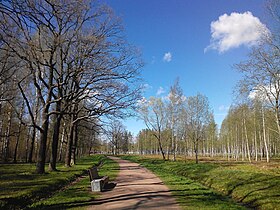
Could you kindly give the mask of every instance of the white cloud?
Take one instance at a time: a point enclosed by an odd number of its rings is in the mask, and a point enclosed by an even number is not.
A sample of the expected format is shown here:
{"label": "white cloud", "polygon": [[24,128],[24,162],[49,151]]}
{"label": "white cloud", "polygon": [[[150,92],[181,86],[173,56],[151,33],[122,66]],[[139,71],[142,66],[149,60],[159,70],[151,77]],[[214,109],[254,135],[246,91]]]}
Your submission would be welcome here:
{"label": "white cloud", "polygon": [[142,91],[144,92],[150,89],[152,89],[152,86],[146,83],[147,84],[142,84],[141,87]]}
{"label": "white cloud", "polygon": [[172,99],[174,103],[175,101],[175,104],[178,104],[187,100],[187,97],[184,95],[183,94],[180,98],[180,95],[174,94],[171,92],[169,92],[168,95],[162,97],[162,100],[169,102],[170,102]]}
{"label": "white cloud", "polygon": [[158,96],[164,93],[165,93],[165,91],[163,87],[159,87],[159,89],[157,91],[156,95]]}
{"label": "white cloud", "polygon": [[172,59],[172,54],[170,52],[166,52],[168,53],[165,53],[163,57],[163,61],[168,62],[170,62]]}
{"label": "white cloud", "polygon": [[211,22],[211,38],[210,45],[204,49],[204,53],[205,52],[210,49],[217,50],[221,53],[233,48],[236,48],[242,45],[247,46],[251,46],[257,44],[263,36],[269,34],[269,30],[267,28],[257,17],[253,16],[251,12],[248,11],[244,13],[238,13],[234,12],[229,15],[225,14],[220,16],[218,20]]}
{"label": "white cloud", "polygon": [[[250,91],[248,98],[253,100],[254,99],[260,99],[260,100],[268,102],[269,101],[274,101],[275,99],[278,95],[279,86],[276,85],[276,86],[274,85],[270,87],[271,86],[267,85],[265,86],[257,86],[253,89],[255,90]],[[277,86],[277,88],[275,87]]]}
{"label": "white cloud", "polygon": [[218,111],[228,111],[230,107],[228,106],[222,105],[221,106],[220,105],[218,109],[220,110]]}
{"label": "white cloud", "polygon": [[148,101],[145,97],[142,97],[141,99],[137,101],[137,105],[140,106],[147,105]]}

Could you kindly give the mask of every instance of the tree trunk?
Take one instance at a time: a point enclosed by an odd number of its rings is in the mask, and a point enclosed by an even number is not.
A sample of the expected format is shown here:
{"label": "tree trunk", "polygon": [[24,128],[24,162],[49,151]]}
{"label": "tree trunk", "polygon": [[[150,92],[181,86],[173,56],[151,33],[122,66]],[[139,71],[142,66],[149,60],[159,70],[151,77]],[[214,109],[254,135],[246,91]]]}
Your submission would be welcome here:
{"label": "tree trunk", "polygon": [[167,142],[168,146],[167,144],[167,160],[169,160],[170,156],[169,158],[170,154],[170,151],[169,142]]}
{"label": "tree trunk", "polygon": [[48,84],[49,87],[45,103],[43,107],[41,119],[42,120],[42,124],[40,132],[40,141],[38,154],[37,156],[36,173],[41,174],[45,173],[45,167],[47,139],[48,135],[49,123],[49,112],[50,104],[52,97],[52,92],[53,76],[54,70],[52,67],[50,70],[50,76]]}
{"label": "tree trunk", "polygon": [[198,140],[196,140],[195,143],[195,152],[196,164],[198,164]]}
{"label": "tree trunk", "polygon": [[184,152],[184,160],[186,163],[187,159],[187,142],[186,137],[184,137],[185,139]]}
{"label": "tree trunk", "polygon": [[78,139],[78,126],[77,122],[74,126],[74,136],[73,134],[74,139],[73,141],[74,143],[72,147],[72,152],[71,161],[71,165],[76,165],[76,155],[77,151]]}
{"label": "tree trunk", "polygon": [[28,159],[27,161],[28,163],[32,163],[33,161],[32,162],[33,156],[34,146],[36,138],[36,129],[34,126],[32,129],[32,133],[31,142],[30,149],[28,155]]}
{"label": "tree trunk", "polygon": [[[36,141],[37,131],[35,127],[35,125],[32,130],[32,135],[30,148],[28,156],[28,163],[32,163],[33,161],[33,156],[35,141]],[[39,91],[37,88],[36,93],[36,103],[34,109],[35,114],[34,115],[35,122],[37,122],[38,117],[39,107],[40,103],[38,95],[39,95]]]}
{"label": "tree trunk", "polygon": [[[194,142],[194,150],[195,154],[196,164],[198,164],[198,143],[199,139],[196,137],[195,136]],[[196,136],[198,135],[194,135]]]}
{"label": "tree trunk", "polygon": [[53,76],[54,70],[52,67],[50,70],[50,76],[48,84],[49,88],[44,106],[43,107],[41,119],[42,121],[42,125],[40,131],[40,139],[39,150],[37,155],[36,172],[36,173],[41,174],[45,173],[45,165],[46,155],[47,141],[49,125],[49,112],[50,104],[52,97],[52,92]]}
{"label": "tree trunk", "polygon": [[43,124],[42,125],[42,129],[40,132],[40,139],[39,150],[37,158],[36,171],[36,173],[41,174],[45,173],[45,168],[46,152],[47,140],[49,123],[48,108],[50,107],[46,106],[42,114],[42,120]]}
{"label": "tree trunk", "polygon": [[251,164],[251,158],[249,145],[249,141],[247,131],[246,121],[244,117],[243,119],[244,129],[246,142],[246,146],[248,158],[248,159]]}
{"label": "tree trunk", "polygon": [[166,160],[164,152],[162,147],[161,140],[161,135],[159,130],[158,135],[159,136],[155,135],[153,135],[157,138],[159,145],[160,151],[162,155],[163,160]]}
{"label": "tree trunk", "polygon": [[71,161],[72,147],[73,143],[74,129],[73,121],[73,117],[72,115],[72,119],[70,124],[69,135],[67,143],[67,145],[65,157],[65,167],[71,167]]}
{"label": "tree trunk", "polygon": [[59,161],[62,161],[62,157],[63,147],[64,142],[65,144],[65,139],[66,125],[64,121],[63,128],[63,129],[61,137],[61,141],[59,151]]}
{"label": "tree trunk", "polygon": [[10,143],[11,126],[12,124],[12,113],[11,109],[8,113],[8,123],[5,134],[4,143],[3,162],[8,162],[9,155]]}
{"label": "tree trunk", "polygon": [[255,161],[258,161],[258,152],[257,137],[257,132],[256,119],[256,115],[254,112],[254,143],[255,151],[254,149],[255,155]]}
{"label": "tree trunk", "polygon": [[[52,149],[50,161],[49,166],[49,170],[52,171],[57,171],[56,167],[57,157],[58,144],[59,140],[59,135],[60,127],[62,116],[63,115],[59,114],[56,116],[56,120],[54,124],[52,143]],[[62,111],[60,109],[60,104],[57,104],[57,106],[56,111],[58,112]]]}
{"label": "tree trunk", "polygon": [[262,116],[263,130],[263,136],[264,144],[266,152],[266,158],[267,162],[271,161],[269,159],[269,154],[267,142],[266,137],[266,133],[265,120],[264,109],[262,106]]}
{"label": "tree trunk", "polygon": [[[173,160],[176,161],[176,158],[178,150],[178,140],[176,135],[174,141],[175,139],[175,145],[174,158]],[[180,153],[179,152],[179,154],[180,154]]]}
{"label": "tree trunk", "polygon": [[27,131],[25,145],[25,160],[27,164],[28,162],[28,152],[29,144],[30,136],[30,132],[31,128],[28,128]]}
{"label": "tree trunk", "polygon": [[22,125],[21,121],[23,116],[24,103],[22,103],[22,108],[21,106],[20,114],[19,118],[20,118],[18,126],[18,131],[16,135],[16,142],[14,152],[13,158],[13,162],[16,163],[17,161],[17,154],[18,146],[20,138],[21,129]]}

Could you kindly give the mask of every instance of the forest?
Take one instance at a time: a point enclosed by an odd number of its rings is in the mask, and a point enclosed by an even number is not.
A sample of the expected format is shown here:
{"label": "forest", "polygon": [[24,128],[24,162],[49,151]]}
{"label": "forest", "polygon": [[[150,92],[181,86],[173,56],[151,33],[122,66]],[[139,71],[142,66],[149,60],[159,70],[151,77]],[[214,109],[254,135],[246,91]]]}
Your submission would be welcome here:
{"label": "forest", "polygon": [[[40,174],[45,173],[45,164],[49,163],[49,171],[56,171],[56,162],[63,162],[67,168],[73,165],[78,157],[95,153],[130,154],[157,154],[166,160],[171,159],[175,161],[178,156],[186,158],[194,156],[197,163],[200,157],[223,158],[227,160],[244,161],[267,161],[279,157],[280,149],[279,141],[280,131],[280,64],[279,34],[277,32],[278,25],[270,29],[271,33],[263,37],[258,46],[252,47],[247,60],[237,64],[233,67],[239,71],[243,79],[235,86],[237,98],[228,111],[227,115],[220,126],[216,124],[213,111],[206,95],[199,93],[193,96],[185,96],[177,78],[171,87],[167,97],[143,97],[141,71],[144,65],[139,49],[127,42],[121,20],[115,15],[112,9],[97,2],[81,1],[36,1],[24,0],[19,2],[10,0],[0,2],[0,156],[1,163],[18,162],[36,163],[36,172]],[[135,137],[126,129],[121,120],[132,116],[144,121],[146,127]],[[279,22],[279,3],[270,7],[269,13]]]}
{"label": "forest", "polygon": [[64,161],[67,168],[75,163],[76,157],[88,154],[98,145],[98,134],[104,129],[100,126],[115,118],[122,118],[130,115],[130,111],[135,103],[140,97],[139,70],[143,65],[138,51],[124,39],[123,28],[119,19],[115,16],[110,8],[97,2],[81,1],[4,1],[0,3],[0,61],[0,107],[1,161],[6,162],[36,162],[36,172],[40,174],[45,172],[45,163],[49,162],[49,170],[56,170],[56,161]]}

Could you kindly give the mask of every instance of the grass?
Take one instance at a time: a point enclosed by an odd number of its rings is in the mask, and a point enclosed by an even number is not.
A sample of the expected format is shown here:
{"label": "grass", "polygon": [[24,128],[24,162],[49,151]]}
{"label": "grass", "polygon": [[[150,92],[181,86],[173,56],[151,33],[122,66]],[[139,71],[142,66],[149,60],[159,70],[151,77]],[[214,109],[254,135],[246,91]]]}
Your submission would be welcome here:
{"label": "grass", "polygon": [[[182,162],[184,161],[164,161],[150,157],[148,158],[137,156],[124,156],[123,158],[138,162],[158,175],[171,190],[176,197],[180,205],[186,209],[241,209],[245,207],[256,209],[280,209],[280,184],[279,167],[270,168],[252,164],[244,163],[214,162],[207,162],[196,164],[192,161]],[[241,203],[242,205],[237,205],[237,203]]]}
{"label": "grass", "polygon": [[[91,204],[100,194],[91,192],[89,181],[89,177],[84,175],[81,179],[60,191],[55,193],[54,195],[49,198],[35,203],[30,206],[29,205],[29,209],[83,209],[87,206]],[[119,169],[118,164],[110,159],[104,159],[104,164],[99,171],[99,175],[105,175],[109,176],[110,181],[114,180],[116,177]]]}
{"label": "grass", "polygon": [[[99,155],[97,156],[92,156],[83,158],[79,160],[75,166],[68,168],[66,168],[61,164],[58,165],[58,171],[54,172],[50,172],[42,175],[36,174],[34,173],[35,169],[35,164],[4,164],[0,165],[0,209],[21,209],[47,196],[68,184],[73,181],[79,176],[87,174],[86,170],[100,160],[106,157]],[[83,181],[89,186],[89,182],[88,178]],[[107,166],[103,166],[104,168]]]}

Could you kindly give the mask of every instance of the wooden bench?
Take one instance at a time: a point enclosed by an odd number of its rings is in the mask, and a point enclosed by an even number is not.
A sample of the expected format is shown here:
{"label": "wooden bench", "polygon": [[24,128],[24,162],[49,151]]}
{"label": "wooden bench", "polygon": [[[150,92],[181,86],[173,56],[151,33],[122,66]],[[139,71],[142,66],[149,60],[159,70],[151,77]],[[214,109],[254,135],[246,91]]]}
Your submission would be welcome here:
{"label": "wooden bench", "polygon": [[92,191],[99,191],[99,192],[103,190],[105,185],[109,182],[109,177],[107,176],[99,176],[98,173],[98,167],[95,166],[93,167],[88,170],[91,184],[91,187]]}

